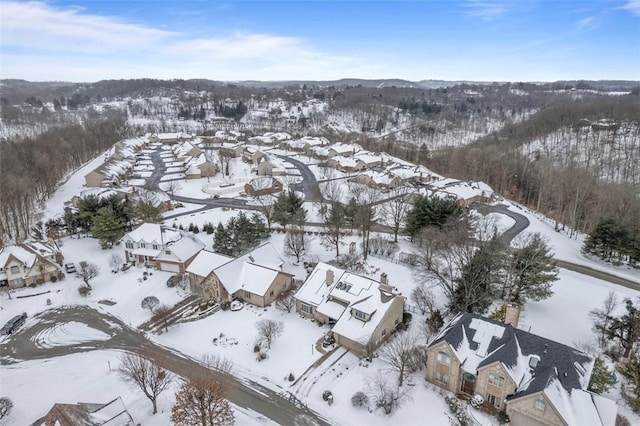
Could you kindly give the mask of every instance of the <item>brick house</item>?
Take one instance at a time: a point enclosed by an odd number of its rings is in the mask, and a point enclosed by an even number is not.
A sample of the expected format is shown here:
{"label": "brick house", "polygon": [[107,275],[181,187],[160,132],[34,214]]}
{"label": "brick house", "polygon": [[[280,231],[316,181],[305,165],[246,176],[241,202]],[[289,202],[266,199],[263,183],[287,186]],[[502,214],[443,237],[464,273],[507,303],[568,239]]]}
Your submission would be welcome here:
{"label": "brick house", "polygon": [[260,177],[253,179],[245,185],[245,193],[249,195],[255,196],[259,196],[263,195],[276,193],[282,191],[283,187],[282,183],[278,180],[272,177]]}

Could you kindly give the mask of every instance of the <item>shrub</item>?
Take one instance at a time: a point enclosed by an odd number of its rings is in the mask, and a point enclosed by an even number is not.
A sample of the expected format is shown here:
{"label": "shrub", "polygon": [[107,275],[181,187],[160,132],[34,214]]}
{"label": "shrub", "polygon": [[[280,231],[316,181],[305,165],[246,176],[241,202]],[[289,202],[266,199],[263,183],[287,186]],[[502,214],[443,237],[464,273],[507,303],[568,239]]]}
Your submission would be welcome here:
{"label": "shrub", "polygon": [[327,401],[333,397],[332,392],[328,390],[325,390],[322,395],[322,399],[325,401]]}
{"label": "shrub", "polygon": [[626,417],[619,414],[616,416],[615,425],[616,426],[631,426],[631,424],[629,420]]}
{"label": "shrub", "polygon": [[260,345],[256,344],[254,347],[254,353],[256,353],[260,352],[261,348],[260,349]]}
{"label": "shrub", "polygon": [[90,289],[88,287],[84,286],[80,286],[79,288],[78,286],[78,292],[82,297],[86,296],[90,293]]}
{"label": "shrub", "polygon": [[363,392],[359,391],[352,396],[351,401],[353,407],[364,407],[369,405],[369,399],[367,395]]}
{"label": "shrub", "polygon": [[288,381],[291,382],[295,381],[295,378],[293,374],[291,372],[288,377]]}
{"label": "shrub", "polygon": [[35,283],[31,283],[27,286],[30,288],[34,288],[38,285]]}
{"label": "shrub", "polygon": [[54,275],[54,276],[51,277],[50,281],[53,283],[57,282],[58,278],[58,277]]}
{"label": "shrub", "polygon": [[406,327],[408,327],[412,319],[412,314],[408,312],[403,312],[403,318],[402,322],[404,323]]}
{"label": "shrub", "polygon": [[507,424],[511,421],[510,420],[506,412],[507,411],[502,410],[497,413],[496,417],[499,423],[499,424],[504,425],[502,424]]}
{"label": "shrub", "polygon": [[226,301],[224,301],[220,303],[221,310],[226,311],[230,308],[230,302]]}

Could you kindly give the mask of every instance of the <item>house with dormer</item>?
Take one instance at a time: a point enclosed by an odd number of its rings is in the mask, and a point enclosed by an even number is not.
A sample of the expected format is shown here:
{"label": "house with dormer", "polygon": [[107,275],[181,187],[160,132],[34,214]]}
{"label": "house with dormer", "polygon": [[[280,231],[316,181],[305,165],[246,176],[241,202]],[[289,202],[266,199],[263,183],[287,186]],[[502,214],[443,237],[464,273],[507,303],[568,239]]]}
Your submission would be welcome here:
{"label": "house with dormer", "polygon": [[394,331],[402,320],[405,300],[388,282],[386,274],[381,274],[380,281],[354,274],[324,263],[319,263],[310,274],[295,295],[297,312],[305,317],[314,319],[320,323],[332,325],[332,332],[336,342],[360,357],[370,356]]}
{"label": "house with dormer", "polygon": [[18,288],[34,284],[42,284],[45,282],[54,282],[63,277],[60,267],[56,262],[56,257],[58,253],[57,247],[51,244],[38,241],[40,242],[28,242],[17,245],[10,245],[3,247],[0,251],[0,286],[8,285],[11,288]]}
{"label": "house with dormer", "polygon": [[594,359],[579,350],[516,328],[510,324],[501,323],[475,314],[460,314],[447,324],[429,345],[427,350],[426,377],[427,381],[450,392],[470,396],[480,395],[486,403],[498,410],[505,410],[514,426],[614,426],[617,409],[616,403],[600,395],[591,393],[587,389],[594,363]]}
{"label": "house with dormer", "polygon": [[121,240],[124,246],[125,262],[131,262],[140,267],[144,266],[151,267],[164,271],[179,273],[184,273],[186,268],[200,251],[206,246],[192,234],[183,232],[176,229],[165,227],[159,224],[151,223],[144,223],[124,236]]}
{"label": "house with dormer", "polygon": [[284,261],[275,249],[270,243],[266,243],[237,258],[233,258],[208,251],[201,251],[187,268],[191,291],[202,298],[215,302],[230,301],[236,298],[260,307],[273,303],[281,293],[291,287],[293,280],[293,276],[283,270]]}

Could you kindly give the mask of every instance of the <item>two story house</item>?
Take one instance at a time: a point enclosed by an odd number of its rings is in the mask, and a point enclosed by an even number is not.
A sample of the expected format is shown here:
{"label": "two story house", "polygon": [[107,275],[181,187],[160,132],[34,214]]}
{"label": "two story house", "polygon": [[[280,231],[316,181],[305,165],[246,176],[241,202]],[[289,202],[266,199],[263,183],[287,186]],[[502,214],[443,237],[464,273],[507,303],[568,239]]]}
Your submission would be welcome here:
{"label": "two story house", "polygon": [[586,390],[591,376],[594,360],[583,352],[562,344],[475,314],[460,314],[447,324],[429,345],[427,351],[426,380],[450,392],[481,396],[498,410],[505,410],[514,426],[614,426],[616,417],[617,407],[615,402]]}
{"label": "two story house", "polygon": [[200,251],[206,246],[193,235],[153,223],[144,223],[124,236],[121,240],[124,244],[125,262],[132,262],[139,266],[153,267],[159,270],[180,273],[184,273],[186,268]]}
{"label": "two story house", "polygon": [[17,245],[12,245],[4,247],[0,251],[0,285],[7,285],[11,288],[17,288],[27,286],[33,284],[40,284],[51,281],[56,281],[62,277],[62,273],[59,266],[56,261],[57,248],[50,244],[43,242],[28,242]]}
{"label": "two story house", "polygon": [[191,290],[195,294],[205,299],[216,302],[223,301],[230,301],[234,298],[262,307],[273,303],[281,293],[289,288],[293,282],[293,275],[283,271],[284,261],[270,243],[266,243],[237,258],[232,258],[207,251],[201,251],[187,268]]}
{"label": "two story house", "polygon": [[333,325],[332,332],[337,344],[342,345],[360,357],[370,356],[394,331],[403,318],[403,314],[405,298],[401,296],[388,283],[386,274],[382,274],[379,282],[370,278],[357,275],[324,263],[319,263],[295,295],[297,312],[301,315],[329,325]]}

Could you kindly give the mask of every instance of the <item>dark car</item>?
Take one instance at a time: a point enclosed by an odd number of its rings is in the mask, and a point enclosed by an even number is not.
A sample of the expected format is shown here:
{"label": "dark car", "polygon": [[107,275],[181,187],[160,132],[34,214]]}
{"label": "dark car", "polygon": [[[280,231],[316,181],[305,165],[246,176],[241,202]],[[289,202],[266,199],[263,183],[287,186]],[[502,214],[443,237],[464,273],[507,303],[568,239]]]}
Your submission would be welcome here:
{"label": "dark car", "polygon": [[168,287],[174,287],[177,283],[177,275],[170,276],[166,283]]}
{"label": "dark car", "polygon": [[0,335],[9,335],[13,333],[26,322],[27,315],[28,314],[24,313],[17,316],[8,321],[0,330]]}

